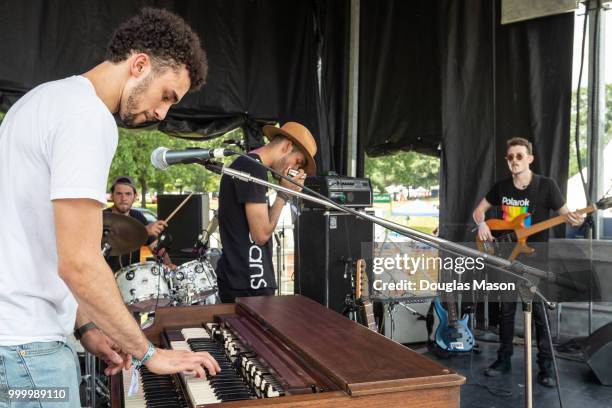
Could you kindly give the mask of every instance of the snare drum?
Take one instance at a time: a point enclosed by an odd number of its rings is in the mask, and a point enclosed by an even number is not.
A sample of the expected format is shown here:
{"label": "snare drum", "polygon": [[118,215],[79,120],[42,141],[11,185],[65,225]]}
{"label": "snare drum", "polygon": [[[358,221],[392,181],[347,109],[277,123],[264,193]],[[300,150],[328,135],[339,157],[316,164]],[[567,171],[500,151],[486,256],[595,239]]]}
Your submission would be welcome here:
{"label": "snare drum", "polygon": [[193,260],[183,264],[176,269],[173,274],[174,276],[173,281],[176,292],[180,302],[184,305],[189,305],[204,302],[211,295],[216,293],[217,287],[216,275],[214,270],[208,260]]}
{"label": "snare drum", "polygon": [[156,307],[168,306],[171,302],[171,298],[168,277],[168,268],[155,262],[149,261],[130,265],[119,270],[115,275],[116,281],[124,301],[129,309],[135,312],[149,312],[154,311]]}

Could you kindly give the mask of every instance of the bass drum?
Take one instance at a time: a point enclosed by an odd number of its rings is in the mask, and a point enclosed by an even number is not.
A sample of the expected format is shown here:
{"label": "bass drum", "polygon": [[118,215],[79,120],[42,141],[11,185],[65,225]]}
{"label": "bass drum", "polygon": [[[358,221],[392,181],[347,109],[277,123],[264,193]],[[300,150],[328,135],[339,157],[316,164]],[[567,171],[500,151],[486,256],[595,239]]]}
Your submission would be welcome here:
{"label": "bass drum", "polygon": [[115,278],[124,301],[130,310],[134,312],[150,312],[154,311],[156,307],[161,307],[168,306],[172,301],[170,292],[168,274],[168,268],[155,262],[149,261],[127,266],[116,272]]}
{"label": "bass drum", "polygon": [[176,269],[173,274],[173,283],[179,302],[183,305],[189,305],[206,303],[207,298],[217,293],[217,281],[216,274],[212,266],[208,260],[205,259],[201,260],[193,260],[183,264]]}

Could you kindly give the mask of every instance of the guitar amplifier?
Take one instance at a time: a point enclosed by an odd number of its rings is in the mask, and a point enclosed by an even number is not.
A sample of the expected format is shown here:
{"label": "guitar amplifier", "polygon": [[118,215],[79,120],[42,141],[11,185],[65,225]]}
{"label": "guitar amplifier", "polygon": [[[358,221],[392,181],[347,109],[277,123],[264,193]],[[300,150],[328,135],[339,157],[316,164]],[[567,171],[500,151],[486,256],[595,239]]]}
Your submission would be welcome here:
{"label": "guitar amplifier", "polygon": [[[371,246],[373,239],[373,226],[371,222],[349,214],[305,208],[301,212],[296,222],[295,284],[294,289],[296,294],[302,294],[339,313],[344,310],[346,294],[352,293],[350,273],[347,274],[347,262],[349,258],[354,261],[363,257],[370,266],[372,257]],[[362,248],[362,244],[370,244],[368,248]],[[363,249],[371,251],[364,254]],[[372,275],[367,277],[372,281]],[[371,267],[368,271],[371,275]]]}
{"label": "guitar amplifier", "polygon": [[[195,257],[185,253],[182,249],[192,248],[198,237],[209,223],[209,211],[210,207],[208,194],[194,194],[187,202],[174,216],[170,222],[166,230],[172,237],[172,243],[169,250],[169,254],[173,260],[182,258],[186,259]],[[186,194],[169,194],[158,196],[158,219],[166,219],[179,206],[188,195]]]}
{"label": "guitar amplifier", "polygon": [[[336,175],[309,177],[305,180],[305,186],[323,195],[337,203],[351,207],[371,207],[373,202],[372,189],[370,179],[364,178],[358,178]],[[304,200],[304,206],[310,208],[320,208],[320,205]]]}

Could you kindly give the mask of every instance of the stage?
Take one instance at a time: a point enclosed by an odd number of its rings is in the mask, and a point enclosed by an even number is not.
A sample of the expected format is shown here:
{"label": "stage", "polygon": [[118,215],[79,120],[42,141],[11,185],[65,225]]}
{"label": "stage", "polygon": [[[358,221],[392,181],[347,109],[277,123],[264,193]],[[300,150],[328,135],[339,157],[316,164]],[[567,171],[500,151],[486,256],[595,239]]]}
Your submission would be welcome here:
{"label": "stage", "polygon": [[[498,343],[480,342],[481,354],[456,355],[449,359],[440,358],[428,352],[425,355],[465,376],[467,380],[465,385],[461,389],[461,407],[470,408],[513,408],[523,406],[524,402],[523,351],[522,345],[515,345],[512,360],[512,373],[493,378],[485,377],[483,371],[495,360]],[[557,357],[561,388],[565,408],[582,407],[597,408],[609,407],[612,400],[612,387],[601,385],[588,366],[584,363],[567,360]],[[559,407],[558,397],[556,389],[543,387],[534,381],[533,396],[533,407],[538,408]],[[507,397],[493,395],[478,383],[505,391],[511,391],[512,395]],[[533,347],[534,360],[533,365],[534,378],[538,369],[535,360],[537,348]],[[413,345],[409,346],[414,349],[419,349]]]}

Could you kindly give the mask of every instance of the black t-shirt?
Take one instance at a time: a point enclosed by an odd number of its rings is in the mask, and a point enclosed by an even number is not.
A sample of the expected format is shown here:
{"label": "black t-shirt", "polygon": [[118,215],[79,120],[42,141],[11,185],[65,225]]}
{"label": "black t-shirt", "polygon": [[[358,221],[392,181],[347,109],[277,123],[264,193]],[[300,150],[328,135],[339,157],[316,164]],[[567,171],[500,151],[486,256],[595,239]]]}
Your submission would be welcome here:
{"label": "black t-shirt", "polygon": [[[106,259],[108,264],[114,273],[123,267],[140,262],[140,248],[131,253],[118,256],[110,256]],[[144,225],[148,224],[147,220],[141,212],[131,209],[129,211],[129,216],[139,221]],[[150,245],[156,238],[149,236],[147,240],[146,245]],[[112,212],[112,208],[108,208],[103,211],[108,212]]]}
{"label": "black t-shirt", "polygon": [[[257,245],[251,238],[245,207],[245,203],[263,203],[268,204],[266,187],[257,184],[241,181],[223,174],[220,184],[218,217],[221,241],[223,246],[223,253],[217,265],[217,273],[219,285],[234,289],[251,290],[276,288],[276,284],[272,262],[272,240],[268,240],[264,246]],[[248,173],[260,179],[267,180],[267,171],[262,167],[243,157],[239,157],[231,164],[231,168]],[[249,154],[254,158],[261,161],[257,154]]]}
{"label": "black t-shirt", "polygon": [[[534,174],[531,182],[526,189],[520,190],[515,187],[511,177],[507,179],[497,182],[487,194],[486,199],[491,205],[499,207],[502,220],[510,221],[520,214],[527,213],[532,214],[525,221],[525,226],[527,227],[550,218],[550,212],[560,209],[565,203],[560,190],[554,180],[546,177]],[[527,238],[529,242],[547,242],[549,235],[548,229]]]}

